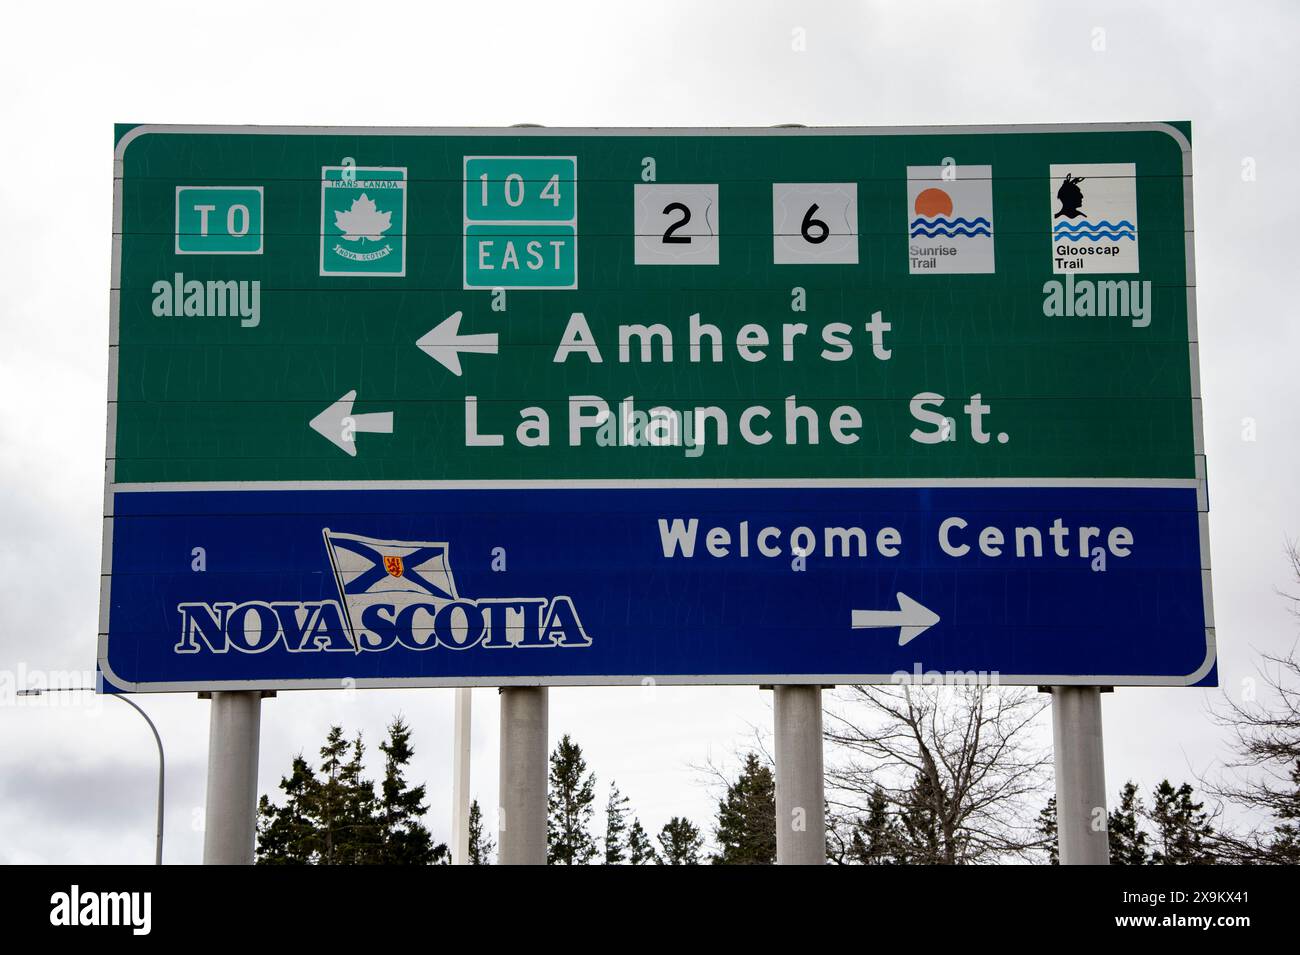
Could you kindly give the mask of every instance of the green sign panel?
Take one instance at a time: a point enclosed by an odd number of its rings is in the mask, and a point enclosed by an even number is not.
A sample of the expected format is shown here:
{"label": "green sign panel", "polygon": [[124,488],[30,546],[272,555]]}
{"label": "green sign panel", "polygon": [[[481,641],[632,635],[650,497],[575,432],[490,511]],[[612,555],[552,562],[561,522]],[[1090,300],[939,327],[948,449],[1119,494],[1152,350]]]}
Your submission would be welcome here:
{"label": "green sign panel", "polygon": [[[1025,477],[1194,478],[1194,362],[1189,359],[1183,132],[1169,125],[900,132],[794,130],[685,132],[247,130],[143,127],[121,131],[122,233],[115,452],[118,481],[396,480]],[[391,414],[392,431],[358,437],[350,455],[311,422],[349,393],[356,412]]]}

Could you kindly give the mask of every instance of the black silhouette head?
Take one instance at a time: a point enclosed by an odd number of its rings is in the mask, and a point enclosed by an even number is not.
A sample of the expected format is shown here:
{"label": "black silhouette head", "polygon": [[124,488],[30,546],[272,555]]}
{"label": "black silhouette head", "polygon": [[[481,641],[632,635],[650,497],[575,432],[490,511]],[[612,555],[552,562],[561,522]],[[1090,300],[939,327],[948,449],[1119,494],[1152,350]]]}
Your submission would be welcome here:
{"label": "black silhouette head", "polygon": [[1064,216],[1071,219],[1085,214],[1081,208],[1083,201],[1083,193],[1077,184],[1086,180],[1082,177],[1074,177],[1068,172],[1056,195],[1061,204],[1061,209],[1055,213],[1054,218]]}

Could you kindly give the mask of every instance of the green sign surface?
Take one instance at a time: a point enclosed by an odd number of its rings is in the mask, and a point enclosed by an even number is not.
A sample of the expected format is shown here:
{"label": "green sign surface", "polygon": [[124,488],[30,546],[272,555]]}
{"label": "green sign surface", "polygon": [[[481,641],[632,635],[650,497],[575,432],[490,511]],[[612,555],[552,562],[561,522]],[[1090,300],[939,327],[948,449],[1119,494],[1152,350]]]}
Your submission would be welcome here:
{"label": "green sign surface", "polygon": [[1107,126],[916,130],[464,131],[126,127],[119,130],[120,244],[113,456],[117,483],[260,481],[464,481],[610,479],[1196,478],[1195,357],[1188,326],[1187,129],[1162,123]]}

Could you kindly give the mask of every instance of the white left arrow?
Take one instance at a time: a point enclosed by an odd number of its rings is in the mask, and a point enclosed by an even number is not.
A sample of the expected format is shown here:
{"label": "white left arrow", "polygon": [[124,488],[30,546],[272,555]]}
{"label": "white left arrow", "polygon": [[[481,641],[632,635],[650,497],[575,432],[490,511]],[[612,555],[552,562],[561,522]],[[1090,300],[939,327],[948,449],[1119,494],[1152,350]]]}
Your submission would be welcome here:
{"label": "white left arrow", "polygon": [[457,376],[461,376],[460,352],[496,354],[498,350],[498,337],[497,333],[459,334],[459,325],[463,312],[457,311],[434,327],[417,341],[417,346]]}
{"label": "white left arrow", "polygon": [[360,432],[393,433],[393,412],[384,412],[352,415],[352,407],[356,397],[356,390],[351,390],[311,420],[310,427],[351,456],[356,457],[355,434]]}
{"label": "white left arrow", "polygon": [[903,646],[940,621],[940,617],[935,613],[901,592],[895,594],[899,605],[899,610],[853,610],[851,616],[852,629],[899,628],[899,646]]}

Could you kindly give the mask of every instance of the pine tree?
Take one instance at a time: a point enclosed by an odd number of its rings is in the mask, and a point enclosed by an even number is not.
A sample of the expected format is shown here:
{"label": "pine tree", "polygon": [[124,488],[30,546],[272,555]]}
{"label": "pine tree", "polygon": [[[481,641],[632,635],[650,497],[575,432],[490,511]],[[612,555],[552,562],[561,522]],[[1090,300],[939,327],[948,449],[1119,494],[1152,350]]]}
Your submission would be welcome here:
{"label": "pine tree", "polygon": [[1038,818],[1038,832],[1043,836],[1043,840],[1048,852],[1049,864],[1054,865],[1059,865],[1059,840],[1056,797],[1054,795],[1049,798],[1045,807],[1040,812]]}
{"label": "pine tree", "polygon": [[320,750],[322,779],[314,806],[319,841],[319,863],[327,865],[344,864],[348,861],[347,841],[352,828],[349,824],[348,814],[355,801],[352,794],[348,792],[346,780],[348,775],[344,761],[349,747],[341,726],[330,727],[325,745]]}
{"label": "pine tree", "polygon": [[385,772],[378,809],[378,836],[375,861],[391,865],[426,865],[449,861],[447,844],[434,844],[429,831],[422,821],[429,808],[424,802],[427,787],[423,784],[413,787],[407,784],[404,771],[414,755],[410,742],[411,729],[399,715],[388,726],[388,739],[379,746],[385,757]]}
{"label": "pine tree", "polygon": [[373,839],[373,785],[360,777],[364,750],[360,735],[350,744],[340,726],[333,726],[321,751],[321,776],[317,777],[301,754],[293,760],[291,776],[282,778],[280,786],[287,798],[284,807],[275,806],[266,795],[259,802],[258,861],[268,864],[351,864],[364,861],[368,845]]}
{"label": "pine tree", "polygon": [[628,807],[629,799],[621,794],[612,781],[606,808],[606,831],[604,841],[604,865],[616,865],[624,863],[626,846],[625,837],[628,827],[626,820],[629,811]]}
{"label": "pine tree", "polygon": [[314,847],[316,828],[313,812],[320,783],[304,758],[300,754],[293,759],[291,774],[281,779],[279,787],[286,795],[285,806],[276,806],[266,794],[261,796],[258,807],[257,864],[310,864],[316,861]]}
{"label": "pine tree", "polygon": [[484,832],[481,810],[477,800],[473,800],[470,807],[469,818],[469,844],[468,851],[470,865],[490,865],[490,857],[495,848],[495,843]]}
{"label": "pine tree", "polygon": [[1141,827],[1139,818],[1145,810],[1136,785],[1133,781],[1127,781],[1121,790],[1119,804],[1108,816],[1109,862],[1113,865],[1147,865],[1151,861],[1148,854],[1148,833]]}
{"label": "pine tree", "polygon": [[580,747],[565,734],[551,755],[548,800],[548,864],[583,865],[590,863],[598,852],[589,828],[593,812],[595,776],[589,773]]}
{"label": "pine tree", "polygon": [[963,858],[960,844],[944,839],[940,821],[948,815],[947,793],[935,785],[927,774],[918,772],[899,813],[899,819],[901,824],[899,861],[904,864],[922,865],[959,864]]}
{"label": "pine tree", "polygon": [[869,801],[866,816],[857,820],[851,833],[848,856],[851,861],[866,865],[884,865],[897,864],[900,840],[898,823],[889,815],[887,798],[882,788],[876,786]]}
{"label": "pine tree", "polygon": [[291,774],[281,780],[280,787],[287,797],[284,806],[276,806],[265,794],[259,802],[258,862],[265,864],[427,864],[447,861],[446,845],[434,845],[423,823],[425,786],[408,787],[403,772],[413,755],[409,729],[399,717],[389,726],[389,738],[380,748],[387,758],[381,796],[376,797],[375,784],[364,776],[365,747],[360,733],[350,743],[339,726],[331,727],[321,753],[320,777],[315,774],[302,756],[294,757]]}
{"label": "pine tree", "polygon": [[[1151,861],[1148,854],[1149,835],[1141,826],[1139,818],[1145,811],[1135,783],[1129,781],[1121,788],[1118,806],[1108,814],[1109,863],[1113,865],[1146,865]],[[1059,865],[1059,840],[1057,824],[1056,797],[1051,796],[1045,808],[1039,814],[1038,832],[1043,835],[1052,865]]]}
{"label": "pine tree", "polygon": [[336,853],[338,863],[354,865],[378,862],[381,838],[374,783],[364,777],[365,746],[359,731],[350,745],[351,757],[341,768],[339,777],[344,795],[343,802],[346,821],[339,829],[342,841]]}
{"label": "pine tree", "polygon": [[634,865],[659,865],[658,855],[650,841],[649,837],[638,819],[634,818],[629,830],[628,841],[629,864]]}
{"label": "pine tree", "polygon": [[688,820],[682,817],[673,817],[662,829],[658,837],[662,849],[661,860],[664,865],[699,865],[703,839],[698,828]]}
{"label": "pine tree", "polygon": [[760,762],[756,754],[751,753],[746,756],[743,768],[735,783],[729,785],[725,796],[719,803],[715,828],[715,838],[720,850],[710,860],[715,864],[774,864],[776,853],[775,786],[772,771]]}
{"label": "pine tree", "polygon": [[1193,802],[1193,788],[1185,782],[1175,790],[1168,780],[1162,780],[1153,793],[1154,805],[1148,817],[1156,829],[1155,841],[1156,847],[1151,856],[1152,863],[1170,865],[1211,864],[1216,861],[1211,847],[1215,832],[1209,822],[1209,815],[1203,811],[1204,803]]}

